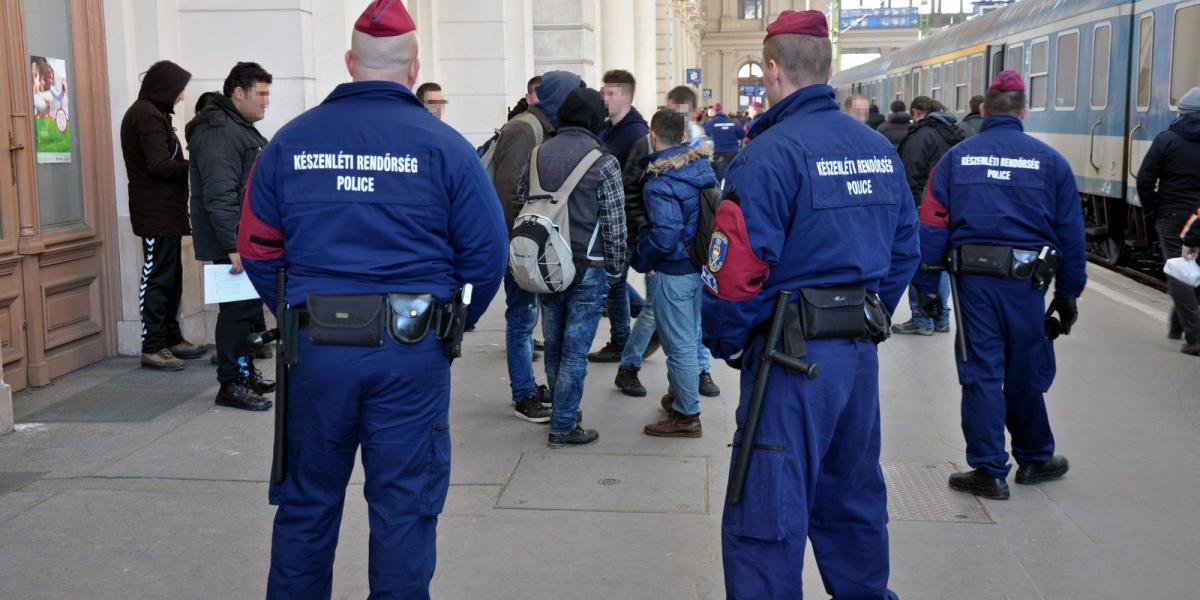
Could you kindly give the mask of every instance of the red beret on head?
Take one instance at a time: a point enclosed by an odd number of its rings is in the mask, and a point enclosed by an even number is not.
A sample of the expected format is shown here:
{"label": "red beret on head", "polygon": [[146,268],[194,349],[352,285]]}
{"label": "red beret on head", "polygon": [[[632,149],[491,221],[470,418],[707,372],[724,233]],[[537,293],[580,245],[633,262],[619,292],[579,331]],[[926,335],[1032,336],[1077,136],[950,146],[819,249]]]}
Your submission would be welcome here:
{"label": "red beret on head", "polygon": [[723,107],[722,107],[721,103],[716,103],[711,107],[717,112],[721,112]]}
{"label": "red beret on head", "polygon": [[767,27],[767,34],[763,42],[775,35],[786,34],[795,34],[826,38],[829,36],[828,22],[824,13],[812,10],[800,11],[787,10],[782,12],[776,20]]}
{"label": "red beret on head", "polygon": [[1004,70],[995,77],[989,88],[990,89],[1002,92],[1024,92],[1026,89],[1024,82],[1019,72],[1012,70]]}
{"label": "red beret on head", "polygon": [[405,34],[414,31],[416,27],[410,15],[400,0],[375,0],[365,10],[355,24],[355,29],[373,37],[391,37]]}

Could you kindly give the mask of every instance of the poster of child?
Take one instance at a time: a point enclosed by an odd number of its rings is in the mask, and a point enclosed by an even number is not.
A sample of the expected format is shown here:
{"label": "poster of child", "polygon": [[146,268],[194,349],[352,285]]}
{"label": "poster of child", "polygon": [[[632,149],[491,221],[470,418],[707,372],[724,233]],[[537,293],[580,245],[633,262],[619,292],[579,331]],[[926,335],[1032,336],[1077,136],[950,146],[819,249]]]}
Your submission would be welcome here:
{"label": "poster of child", "polygon": [[71,159],[71,147],[70,114],[66,63],[64,59],[50,58],[33,55],[30,59],[38,163],[69,163]]}

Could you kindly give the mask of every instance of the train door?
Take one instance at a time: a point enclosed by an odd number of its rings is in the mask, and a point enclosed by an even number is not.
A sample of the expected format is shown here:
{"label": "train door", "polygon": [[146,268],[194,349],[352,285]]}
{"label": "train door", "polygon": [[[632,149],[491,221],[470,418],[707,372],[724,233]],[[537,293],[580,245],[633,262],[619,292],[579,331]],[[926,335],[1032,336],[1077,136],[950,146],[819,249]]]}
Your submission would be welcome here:
{"label": "train door", "polygon": [[989,86],[998,74],[1004,70],[1004,45],[990,45],[987,51],[988,61],[987,80]]}

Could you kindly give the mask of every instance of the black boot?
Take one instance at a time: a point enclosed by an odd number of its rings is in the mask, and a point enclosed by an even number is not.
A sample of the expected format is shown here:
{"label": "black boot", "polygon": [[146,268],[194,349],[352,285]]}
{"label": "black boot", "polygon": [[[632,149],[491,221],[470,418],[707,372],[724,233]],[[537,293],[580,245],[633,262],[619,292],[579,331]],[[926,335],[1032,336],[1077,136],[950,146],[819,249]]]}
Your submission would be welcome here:
{"label": "black boot", "polygon": [[271,408],[272,403],[255,392],[243,381],[222,383],[215,402],[219,406],[223,406],[252,411],[264,411]]}
{"label": "black boot", "polygon": [[548,437],[548,447],[553,448],[561,448],[571,446],[579,446],[589,444],[597,440],[599,436],[595,430],[585,429],[577,425],[573,431],[565,434],[556,434],[550,433]]}
{"label": "black boot", "polygon": [[966,472],[952,474],[949,478],[949,487],[957,491],[968,493],[987,498],[1001,500],[1008,499],[1010,495],[1009,488],[1005,481],[994,477],[979,469]]}
{"label": "black boot", "polygon": [[624,394],[635,397],[645,397],[647,394],[646,388],[642,385],[638,378],[638,373],[639,369],[635,367],[619,367],[615,380],[615,384]]}
{"label": "black boot", "polygon": [[699,376],[699,394],[706,397],[716,397],[720,395],[721,391],[718,385],[714,382],[710,373],[708,372],[701,372]]}
{"label": "black boot", "polygon": [[587,358],[589,362],[605,363],[620,362],[624,348],[623,344],[619,345],[611,340],[607,344],[599,350],[588,354]]}
{"label": "black boot", "polygon": [[1044,463],[1023,465],[1019,466],[1015,478],[1017,484],[1029,485],[1059,478],[1066,474],[1069,469],[1068,461],[1064,456],[1056,455]]}
{"label": "black boot", "polygon": [[250,376],[247,379],[247,386],[256,393],[260,395],[271,393],[276,389],[275,381],[264,378],[261,371],[251,366]]}

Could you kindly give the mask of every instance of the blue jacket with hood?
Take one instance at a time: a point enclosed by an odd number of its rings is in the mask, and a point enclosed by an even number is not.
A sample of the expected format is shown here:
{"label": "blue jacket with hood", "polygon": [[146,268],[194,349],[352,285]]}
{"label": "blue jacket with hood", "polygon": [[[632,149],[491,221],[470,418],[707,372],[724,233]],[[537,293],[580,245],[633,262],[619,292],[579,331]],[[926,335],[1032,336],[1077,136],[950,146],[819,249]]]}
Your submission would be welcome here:
{"label": "blue jacket with hood", "polygon": [[644,273],[652,270],[675,275],[698,273],[698,268],[692,264],[687,248],[696,238],[699,217],[701,189],[718,186],[711,164],[711,151],[707,149],[694,149],[681,145],[657,152],[648,156],[647,179],[643,191],[648,218],[639,231],[632,266],[636,271]]}

